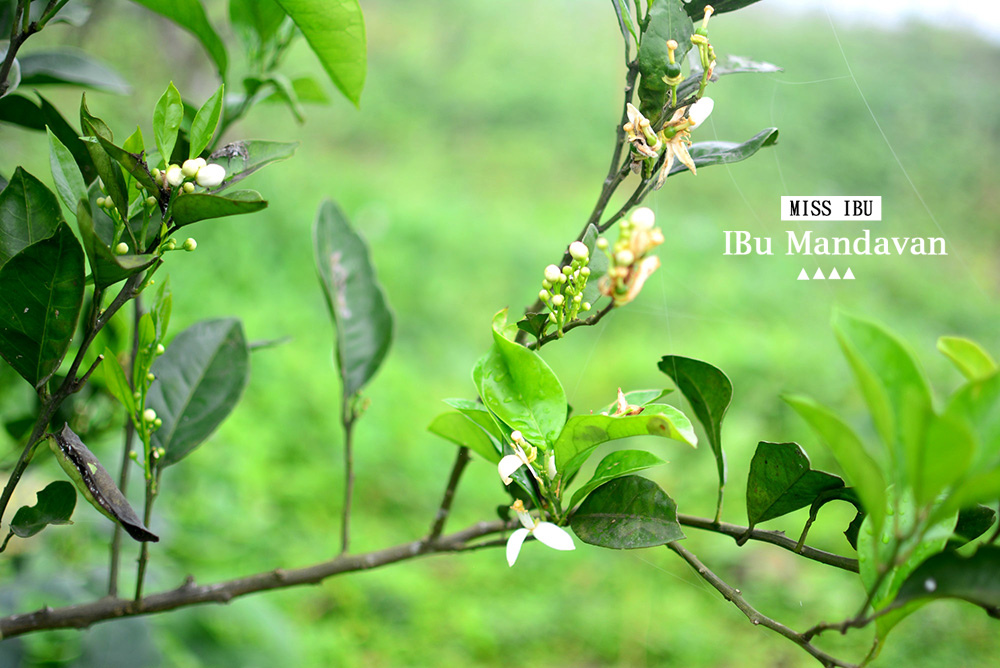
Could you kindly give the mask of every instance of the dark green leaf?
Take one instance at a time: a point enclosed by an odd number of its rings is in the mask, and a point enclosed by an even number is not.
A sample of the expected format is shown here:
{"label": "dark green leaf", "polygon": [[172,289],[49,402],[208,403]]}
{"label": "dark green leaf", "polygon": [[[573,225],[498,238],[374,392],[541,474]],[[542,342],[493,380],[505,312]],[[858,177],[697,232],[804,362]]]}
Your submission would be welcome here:
{"label": "dark green leaf", "polygon": [[442,414],[436,417],[428,427],[429,431],[457,445],[467,447],[480,455],[485,459],[495,464],[499,462],[500,456],[496,441],[474,421],[462,413],[455,411]]}
{"label": "dark green leaf", "polygon": [[175,464],[208,438],[231,412],[240,398],[249,379],[249,354],[242,325],[238,319],[218,319],[198,322],[178,334],[151,368],[156,379],[150,387],[147,403],[162,421],[162,426],[153,433],[152,445],[165,449],[162,466]]}
{"label": "dark green leaf", "polygon": [[[762,148],[773,145],[777,142],[779,132],[776,128],[767,128],[745,142],[741,143],[714,141],[694,143],[688,150],[697,168],[738,162],[749,158]],[[687,169],[678,160],[672,167],[669,173],[671,176]]]}
{"label": "dark green leaf", "polygon": [[892,607],[901,607],[911,602],[924,599],[953,598],[963,600],[984,608],[989,616],[1000,619],[1000,546],[983,545],[970,557],[963,557],[953,551],[947,551],[930,558],[913,571],[899,589]]}
{"label": "dark green leaf", "polygon": [[84,287],[84,255],[79,243],[65,223],[60,223],[54,234],[25,248],[0,268],[0,353],[14,369],[37,389],[56,371],[71,342],[82,304]]}
{"label": "dark green leaf", "polygon": [[96,509],[110,519],[119,523],[134,540],[144,542],[156,542],[160,539],[145,527],[127,500],[96,456],[89,450],[67,424],[55,437],[49,440],[50,447],[62,467],[81,493]]}
{"label": "dark green leaf", "polygon": [[102,239],[95,227],[95,222],[91,214],[91,209],[88,201],[81,201],[76,209],[78,227],[85,251],[89,260],[91,271],[95,285],[99,288],[104,288],[118,282],[151,266],[158,258],[152,254],[134,254],[118,255],[114,253],[108,242]]}
{"label": "dark green leaf", "polygon": [[949,547],[957,548],[981,536],[992,527],[996,519],[997,514],[994,509],[982,505],[978,505],[959,511],[953,537],[949,541]]}
{"label": "dark green leaf", "polygon": [[53,235],[58,225],[63,220],[56,196],[39,180],[18,166],[8,184],[0,194],[0,267],[27,246]]}
{"label": "dark green leaf", "polygon": [[843,480],[836,476],[811,469],[808,457],[797,443],[772,443],[761,441],[758,446],[750,465],[747,487],[747,509],[750,528],[759,523],[781,516],[813,503],[822,492],[844,486]]}
{"label": "dark green leaf", "polygon": [[393,336],[393,317],[380,284],[365,241],[352,227],[341,209],[333,201],[327,200],[320,207],[314,229],[314,244],[315,260],[323,290],[336,332],[336,358],[342,382],[345,399],[359,392],[375,374],[386,356]]}
{"label": "dark green leaf", "polygon": [[298,142],[277,142],[252,140],[231,143],[219,148],[209,156],[209,162],[222,165],[226,169],[227,179],[213,191],[218,192],[229,187],[263,167],[275,162],[289,158],[298,146]]}
{"label": "dark green leaf", "polygon": [[203,220],[234,215],[239,215],[257,212],[267,207],[268,203],[262,199],[259,192],[252,190],[235,190],[224,196],[202,193],[182,194],[175,200],[172,209],[174,226],[179,227]]}
{"label": "dark green leaf", "polygon": [[297,25],[333,82],[344,95],[357,106],[360,102],[360,96],[364,85],[366,73],[366,40],[363,16],[358,0],[276,0]]}
{"label": "dark green leaf", "polygon": [[534,313],[528,315],[517,323],[518,329],[524,331],[537,339],[544,335],[544,331],[550,321],[547,313]]}
{"label": "dark green leaf", "polygon": [[0,99],[0,121],[15,124],[33,130],[45,130],[45,122],[37,105],[27,98],[17,94],[8,94]]}
{"label": "dark green leaf", "polygon": [[719,491],[717,507],[717,516],[721,511],[723,490],[726,482],[726,464],[721,438],[721,424],[732,398],[733,390],[731,381],[721,370],[703,361],[677,356],[663,356],[657,367],[670,377],[691,405],[693,411],[705,430],[716,460],[719,482]]}
{"label": "dark green leaf", "polygon": [[712,5],[715,14],[723,13],[737,10],[760,1],[758,0],[692,0],[685,5],[685,9],[692,19],[699,20],[703,18],[704,14],[704,9],[706,5]]}
{"label": "dark green leaf", "polygon": [[143,157],[137,153],[131,153],[107,140],[102,137],[96,137],[97,142],[105,152],[130,174],[149,194],[159,199],[161,190],[154,180]]}
{"label": "dark green leaf", "polygon": [[40,95],[38,95],[40,101],[39,105],[46,125],[71,152],[84,178],[85,183],[90,184],[97,178],[97,173],[89,152],[85,144],[80,138],[81,133],[71,126],[53,105]]}
{"label": "dark green leaf", "polygon": [[194,158],[200,155],[210,143],[219,122],[223,106],[224,92],[225,85],[221,85],[217,90],[204,104],[198,111],[192,122],[189,137],[190,144],[189,151],[189,157]]}
{"label": "dark green leaf", "polygon": [[73,524],[70,520],[76,504],[76,491],[71,483],[64,481],[56,481],[51,483],[37,493],[37,503],[33,506],[23,506],[15,514],[10,524],[10,530],[20,538],[28,538],[38,533],[49,525],[56,525]]}
{"label": "dark green leaf", "polygon": [[622,450],[611,453],[602,459],[598,465],[592,478],[574,493],[567,507],[572,507],[593,490],[612,480],[636,473],[643,470],[666,463],[665,461],[649,452],[638,450]]}
{"label": "dark green leaf", "polygon": [[160,0],[134,0],[132,1],[166,17],[174,22],[197,38],[213,60],[216,66],[221,79],[225,80],[227,65],[227,54],[224,44],[208,20],[204,8],[199,0],[171,0],[167,3]]}
{"label": "dark green leaf", "polygon": [[[722,76],[740,73],[774,73],[783,71],[782,67],[766,62],[754,61],[744,57],[729,55],[713,69],[712,81],[716,81]],[[688,77],[678,86],[677,95],[679,100],[685,100],[696,93],[700,86],[703,75],[703,70],[699,68],[692,68]]]}
{"label": "dark green leaf", "polygon": [[948,357],[968,380],[978,380],[987,377],[997,371],[997,364],[983,348],[973,341],[965,338],[957,337],[940,337],[937,343],[938,350]]}
{"label": "dark green leaf", "polygon": [[663,80],[668,62],[667,41],[672,39],[677,42],[678,48],[675,52],[675,61],[682,64],[691,46],[690,38],[694,29],[691,19],[686,13],[682,0],[654,0],[649,3],[646,23],[639,43],[638,56],[640,79],[638,87],[639,109],[655,127],[665,103],[668,86]]}
{"label": "dark green leaf", "polygon": [[[128,220],[128,197],[126,185],[120,166],[103,147],[100,142],[84,141],[84,145],[89,153],[98,175],[103,183],[105,192],[112,198],[115,207],[123,220]],[[113,143],[113,134],[104,121],[90,114],[86,104],[85,94],[81,102],[81,124],[83,136],[102,138],[108,143]]]}
{"label": "dark green leaf", "polygon": [[565,393],[555,374],[538,354],[506,338],[503,333],[506,321],[506,311],[502,311],[493,319],[493,345],[488,353],[477,362],[473,370],[473,380],[486,407],[513,430],[520,430],[527,442],[544,448],[554,444],[566,422],[567,404]]}
{"label": "dark green leaf", "polygon": [[853,505],[857,511],[855,516],[850,523],[844,534],[853,549],[857,550],[857,543],[858,533],[866,515],[863,505],[855,489],[851,487],[830,488],[820,493],[813,501],[810,507],[809,516],[806,526],[800,539],[800,543],[804,542],[808,529],[816,519],[820,509],[828,503],[837,500],[847,501]]}
{"label": "dark green leaf", "polygon": [[156,145],[165,165],[169,165],[177,141],[177,137],[184,115],[184,107],[180,94],[172,82],[171,82],[156,104],[153,116],[153,128]]}
{"label": "dark green leaf", "polygon": [[71,152],[50,130],[46,129],[49,142],[49,148],[50,166],[58,195],[66,209],[75,214],[78,202],[88,198],[87,187]]}
{"label": "dark green leaf", "polygon": [[106,92],[125,95],[131,92],[130,86],[118,73],[105,64],[95,59],[86,53],[75,49],[62,48],[57,50],[31,53],[20,57],[22,84],[38,85],[45,84],[69,84],[87,87]]}
{"label": "dark green leaf", "polygon": [[615,549],[631,549],[657,546],[685,538],[677,520],[676,505],[672,499],[653,482],[638,476],[627,476],[612,480],[593,491],[583,502],[571,518],[571,527],[580,539],[589,544]]}

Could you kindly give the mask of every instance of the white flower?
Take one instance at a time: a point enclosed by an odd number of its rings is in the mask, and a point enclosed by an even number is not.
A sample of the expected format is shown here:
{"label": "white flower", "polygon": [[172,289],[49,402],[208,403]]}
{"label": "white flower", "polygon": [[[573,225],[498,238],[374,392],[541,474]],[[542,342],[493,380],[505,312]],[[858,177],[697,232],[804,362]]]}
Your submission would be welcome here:
{"label": "white flower", "polygon": [[523,503],[517,499],[511,507],[516,512],[523,528],[516,529],[509,538],[506,547],[506,555],[509,566],[513,566],[519,554],[522,544],[529,535],[533,535],[540,542],[553,549],[564,551],[574,550],[575,546],[569,533],[553,523],[535,520],[524,508]]}
{"label": "white flower", "polygon": [[181,166],[181,170],[183,175],[188,178],[193,177],[196,175],[201,165],[196,159],[190,159],[183,162]]}
{"label": "white flower", "polygon": [[[696,174],[696,166],[688,151],[687,146],[691,144],[689,129],[703,123],[712,111],[714,107],[714,101],[708,97],[700,99],[689,107],[678,109],[672,118],[664,127],[665,149],[665,159],[656,184],[655,188],[659,189],[669,174],[675,159],[679,160],[683,164],[694,174]],[[666,137],[668,132],[673,132],[672,136]],[[683,117],[687,110],[687,118]]]}
{"label": "white flower", "polygon": [[223,166],[216,164],[206,164],[198,169],[196,176],[196,181],[200,186],[207,187],[214,187],[220,185],[224,180],[226,176],[226,171]]}
{"label": "white flower", "polygon": [[184,180],[184,175],[181,167],[175,164],[172,164],[166,169],[165,176],[167,182],[174,187],[181,185]]}
{"label": "white flower", "polygon": [[[525,465],[533,476],[537,479],[537,474],[530,465],[535,459],[537,455],[537,449],[527,444],[520,431],[514,431],[511,435],[511,439],[513,443],[514,454],[504,456],[498,464],[498,472],[504,484],[509,485],[512,481],[511,475],[520,468]],[[529,446],[527,452],[522,446],[522,444]]]}
{"label": "white flower", "polygon": [[714,103],[713,98],[703,97],[690,106],[688,117],[692,122],[692,126],[697,126],[702,124],[711,113],[714,108]]}

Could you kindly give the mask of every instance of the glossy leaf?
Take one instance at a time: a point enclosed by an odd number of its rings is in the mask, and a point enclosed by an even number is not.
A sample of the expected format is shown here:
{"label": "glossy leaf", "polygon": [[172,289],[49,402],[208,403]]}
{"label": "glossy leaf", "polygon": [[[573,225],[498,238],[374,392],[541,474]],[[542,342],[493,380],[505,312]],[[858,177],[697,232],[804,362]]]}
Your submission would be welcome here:
{"label": "glossy leaf", "polygon": [[107,390],[125,407],[127,414],[132,415],[136,414],[136,406],[132,388],[129,384],[124,370],[114,352],[109,348],[104,348],[104,358],[101,365]]}
{"label": "glossy leaf", "polygon": [[940,493],[964,476],[969,469],[974,456],[976,447],[975,438],[966,422],[952,415],[931,415],[927,425],[922,442],[914,457],[908,460],[909,479],[917,502],[922,506],[934,501]]}
{"label": "glossy leaf", "polygon": [[19,94],[8,94],[0,99],[0,121],[17,125],[33,130],[45,130],[45,122],[37,105],[29,99]]}
{"label": "glossy leaf", "polygon": [[481,403],[464,399],[447,399],[443,402],[456,409],[467,418],[476,424],[496,442],[498,451],[500,448],[499,444],[503,442],[505,436],[501,431],[496,420],[486,407]]}
{"label": "glossy leaf", "polygon": [[200,155],[210,143],[217,127],[222,113],[225,85],[221,85],[197,112],[192,122],[189,134],[189,157],[194,158]]}
{"label": "glossy leaf", "polygon": [[[196,37],[214,61],[221,79],[225,80],[228,58],[224,44],[208,20],[204,8],[199,0],[171,0],[167,3],[160,0],[134,0],[132,1],[166,17]],[[168,160],[170,154],[164,154]]]}
{"label": "glossy leaf", "polygon": [[268,204],[256,190],[235,190],[224,195],[218,195],[202,193],[181,194],[174,202],[172,209],[174,226],[179,227],[203,220],[257,212],[266,208]]}
{"label": "glossy leaf", "polygon": [[272,163],[289,158],[298,146],[298,142],[279,142],[250,140],[231,143],[219,148],[210,155],[208,162],[222,165],[226,170],[226,180],[218,187],[212,192],[218,192],[227,188],[260,169]]}
{"label": "glossy leaf", "polygon": [[640,40],[638,51],[638,60],[640,76],[638,92],[640,110],[655,126],[666,100],[667,86],[663,79],[668,61],[667,41],[672,39],[677,42],[678,48],[675,52],[676,63],[683,63],[686,55],[692,46],[690,40],[693,30],[691,18],[686,14],[682,0],[653,0],[648,7],[645,24]]}
{"label": "glossy leaf", "polygon": [[343,211],[333,201],[327,200],[320,207],[313,232],[315,259],[321,283],[336,332],[336,360],[342,382],[345,399],[356,394],[372,379],[384,360],[392,340],[394,326],[393,317],[380,284],[366,242],[351,226]]}
{"label": "glossy leaf", "polygon": [[716,460],[719,483],[717,514],[721,512],[722,496],[726,481],[726,464],[721,437],[721,424],[732,399],[733,389],[731,381],[721,370],[703,361],[677,356],[664,356],[658,364],[658,368],[670,377],[691,405],[693,411],[705,430]]}
{"label": "glossy leaf", "polygon": [[825,491],[845,486],[843,480],[836,476],[811,469],[808,457],[797,443],[773,443],[761,441],[758,445],[750,465],[747,486],[747,508],[749,527],[768,520],[776,518],[811,504]]}
{"label": "glossy leaf", "polygon": [[912,573],[900,587],[893,607],[901,607],[913,601],[928,599],[953,598],[966,601],[985,609],[989,616],[1000,619],[1000,546],[983,545],[971,557],[964,557],[952,551],[944,552],[930,558]]}
{"label": "glossy leaf", "polygon": [[[126,184],[120,166],[104,148],[99,141],[83,141],[107,194],[111,197],[122,220],[128,220],[128,196]],[[103,120],[92,115],[87,107],[85,94],[82,98],[80,112],[83,137],[102,138],[105,142],[113,144],[113,135],[110,129]]]}
{"label": "glossy leaf", "polygon": [[124,495],[98,459],[66,424],[59,433],[49,440],[50,447],[60,465],[71,479],[81,494],[100,512],[113,521],[118,522],[133,539],[142,542],[156,542],[160,539],[146,528]]}
{"label": "glossy leaf", "polygon": [[997,364],[989,354],[980,346],[972,340],[960,337],[940,337],[937,343],[938,350],[948,357],[963,375],[969,380],[978,380],[988,377],[997,371]]}
{"label": "glossy leaf", "polygon": [[153,128],[156,145],[165,165],[169,165],[170,161],[177,139],[177,135],[184,116],[184,108],[180,94],[172,82],[171,82],[156,104],[153,115]]}
{"label": "glossy leaf", "polygon": [[1000,372],[968,383],[954,393],[944,414],[966,421],[970,425],[977,437],[979,447],[973,468],[980,471],[1000,465]]}
{"label": "glossy leaf", "polygon": [[571,517],[571,527],[578,537],[586,543],[613,549],[631,549],[657,546],[685,538],[677,519],[676,504],[661,488],[651,481],[638,476],[627,476],[615,479],[599,487],[590,494]]}
{"label": "glossy leaf", "polygon": [[958,548],[981,536],[992,527],[998,514],[994,509],[981,505],[977,505],[959,512],[953,535],[948,544],[949,548]]}
{"label": "glossy leaf", "polygon": [[737,10],[755,3],[760,0],[692,0],[684,5],[687,12],[693,19],[698,20],[704,17],[704,9],[706,5],[712,5],[715,14],[719,14]]}
{"label": "glossy leaf", "polygon": [[74,49],[63,48],[56,50],[30,53],[19,57],[21,67],[22,85],[67,84],[82,86],[105,92],[125,95],[131,93],[131,88],[121,75],[107,65],[97,60],[85,52]]}
{"label": "glossy leaf", "polygon": [[467,447],[489,461],[495,464],[499,462],[500,455],[494,440],[475,422],[461,412],[455,411],[438,415],[428,427],[429,431],[457,445]]}
{"label": "glossy leaf", "polygon": [[568,505],[570,509],[595,489],[612,480],[636,473],[643,470],[666,463],[666,462],[650,452],[638,450],[621,450],[609,454],[599,462],[591,479],[587,482],[574,493]]}
{"label": "glossy leaf", "polygon": [[364,20],[358,0],[276,0],[297,25],[334,84],[352,102],[358,107],[366,75],[366,41]]}
{"label": "glossy leaf", "polygon": [[20,538],[28,538],[40,532],[48,525],[58,525],[73,524],[70,520],[76,505],[76,491],[71,483],[64,481],[55,481],[36,493],[37,500],[35,506],[23,506],[15,514],[10,524],[10,530]]}
{"label": "glossy leaf", "polygon": [[[762,148],[776,144],[779,132],[776,128],[767,128],[748,140],[742,143],[715,141],[698,142],[689,147],[689,153],[697,168],[723,164],[729,164],[739,162],[752,156]],[[670,177],[688,169],[678,161],[674,164],[669,173]]]}
{"label": "glossy leaf", "polygon": [[850,427],[831,411],[809,398],[792,396],[782,397],[796,412],[808,422],[814,431],[830,450],[856,489],[877,531],[881,529],[886,505],[886,481],[879,466],[866,450],[858,437]]}
{"label": "glossy leaf", "polygon": [[146,407],[153,408],[163,425],[153,433],[152,445],[166,450],[160,464],[167,467],[180,461],[211,435],[232,411],[242,395],[250,376],[249,353],[242,325],[238,319],[202,320],[179,333],[152,366],[152,372],[156,378],[150,388]]}
{"label": "glossy leaf", "polygon": [[52,132],[71,152],[84,178],[85,183],[90,184],[97,178],[97,172],[86,146],[80,138],[81,133],[71,126],[53,105],[39,93],[39,105],[45,124]]}
{"label": "glossy leaf", "polygon": [[674,440],[696,447],[697,439],[693,427],[685,415],[671,406],[652,404],[639,415],[612,417],[607,415],[591,414],[574,416],[569,419],[555,443],[555,451],[557,467],[564,480],[570,480],[598,445],[613,440],[630,437],[652,435]]}
{"label": "glossy leaf", "polygon": [[824,491],[817,495],[810,507],[808,519],[799,542],[804,543],[806,534],[809,528],[816,519],[821,508],[832,501],[839,500],[851,503],[857,511],[855,516],[850,523],[844,534],[853,549],[857,550],[857,539],[860,528],[866,516],[863,504],[855,489],[851,487],[836,487]]}
{"label": "glossy leaf", "polygon": [[98,288],[105,288],[151,266],[158,258],[152,254],[133,254],[119,255],[114,253],[108,242],[102,239],[96,228],[89,203],[81,200],[76,210],[77,224],[89,262],[94,283]]}
{"label": "glossy leaf", "polygon": [[0,267],[0,355],[36,389],[57,370],[71,342],[82,305],[84,286],[84,255],[79,243],[65,223],[60,223],[52,236],[28,246]]}
{"label": "glossy leaf", "polygon": [[56,229],[63,220],[57,197],[39,180],[18,166],[0,195],[0,267],[7,263],[13,256],[28,246],[53,235]]}
{"label": "glossy leaf", "polygon": [[530,444],[546,448],[555,443],[566,422],[567,404],[565,393],[556,375],[537,353],[511,341],[505,337],[506,311],[501,311],[493,320],[493,345],[488,353],[477,362],[473,370],[473,379],[485,406],[511,429],[520,431]]}
{"label": "glossy leaf", "polygon": [[74,157],[67,147],[46,127],[49,144],[50,167],[58,195],[66,209],[75,214],[78,201],[88,199],[87,188]]}

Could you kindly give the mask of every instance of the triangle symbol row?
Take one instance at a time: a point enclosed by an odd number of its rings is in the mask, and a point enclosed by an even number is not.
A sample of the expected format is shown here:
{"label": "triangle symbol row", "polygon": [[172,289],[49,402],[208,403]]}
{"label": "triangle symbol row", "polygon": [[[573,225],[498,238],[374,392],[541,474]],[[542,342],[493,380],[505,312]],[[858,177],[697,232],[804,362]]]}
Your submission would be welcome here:
{"label": "triangle symbol row", "polygon": [[834,280],[855,280],[855,276],[850,268],[847,268],[843,275],[841,275],[836,268],[833,268],[827,276],[824,275],[821,269],[817,268],[816,272],[812,275],[811,279],[804,267],[798,276],[798,280],[823,280],[827,279]]}

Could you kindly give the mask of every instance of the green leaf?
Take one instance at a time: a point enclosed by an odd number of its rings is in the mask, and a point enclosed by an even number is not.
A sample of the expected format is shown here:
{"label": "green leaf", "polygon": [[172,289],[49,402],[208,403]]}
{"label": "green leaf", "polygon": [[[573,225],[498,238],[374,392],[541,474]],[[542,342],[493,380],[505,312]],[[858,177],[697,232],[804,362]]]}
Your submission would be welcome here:
{"label": "green leaf", "polygon": [[[777,141],[779,133],[776,128],[767,128],[743,143],[716,141],[698,142],[689,147],[689,153],[697,168],[723,164],[729,164],[739,162],[750,157],[762,148],[774,145]],[[677,160],[668,174],[672,176],[688,169]]]}
{"label": "green leaf", "polygon": [[[84,141],[84,145],[89,153],[98,175],[103,183],[105,191],[112,199],[123,221],[128,219],[128,194],[124,178],[120,166],[103,147],[102,142]],[[80,113],[83,137],[92,137],[105,140],[106,143],[113,143],[113,134],[104,121],[92,115],[87,108],[85,95],[82,96]]]}
{"label": "green leaf", "polygon": [[231,412],[239,400],[249,379],[249,354],[242,325],[237,318],[200,321],[178,334],[167,348],[166,352],[156,360],[151,369],[156,378],[149,390],[146,406],[155,410],[163,425],[153,433],[152,445],[166,450],[161,462],[164,467],[177,463],[209,437]]}
{"label": "green leaf", "polygon": [[590,259],[588,266],[591,271],[589,278],[582,295],[582,301],[595,304],[601,296],[599,286],[600,279],[607,274],[609,262],[607,255],[602,251],[595,252],[596,244],[599,235],[596,225],[590,224],[586,230],[582,242],[588,247]]}
{"label": "green leaf", "polygon": [[668,50],[666,44],[668,40],[675,39],[679,47],[675,52],[676,63],[683,63],[686,55],[692,46],[690,39],[693,31],[692,21],[686,13],[681,0],[652,0],[649,4],[644,28],[641,37],[638,50],[638,60],[640,76],[638,92],[640,110],[655,127],[665,103],[668,86],[663,80],[668,62]]}
{"label": "green leaf", "polygon": [[113,521],[117,521],[134,540],[142,542],[156,542],[160,539],[145,527],[127,500],[96,456],[87,448],[76,434],[66,424],[55,437],[49,440],[50,447],[61,466],[76,486],[78,491],[100,512]]}
{"label": "green leaf", "polygon": [[189,157],[194,158],[200,155],[210,143],[219,122],[223,106],[224,94],[224,85],[221,85],[217,90],[204,104],[197,112],[192,122],[189,137],[190,142]]}
{"label": "green leaf", "polygon": [[843,480],[837,476],[811,469],[808,457],[797,443],[775,443],[760,441],[751,462],[747,485],[747,514],[750,528],[761,522],[776,518],[814,503],[819,495],[825,491],[845,486]]}
{"label": "green leaf", "polygon": [[222,165],[226,170],[226,180],[213,191],[218,192],[229,187],[260,169],[272,163],[289,158],[298,146],[298,142],[276,142],[251,140],[231,143],[219,148],[209,156],[209,162]]}
{"label": "green leaf", "polygon": [[958,518],[955,527],[953,537],[949,540],[948,547],[952,549],[956,549],[981,536],[992,527],[996,519],[997,513],[994,509],[981,505],[961,510],[958,514]]}
{"label": "green leaf", "polygon": [[997,371],[997,364],[985,350],[972,340],[959,337],[940,337],[937,343],[937,349],[950,359],[956,367],[968,380],[972,381],[985,378]]}
{"label": "green leaf", "polygon": [[233,30],[243,43],[247,50],[260,50],[268,41],[272,39],[286,15],[283,9],[273,0],[229,0],[229,16]]}
{"label": "green leaf", "polygon": [[235,190],[224,196],[204,193],[183,194],[175,200],[172,209],[174,225],[178,228],[202,220],[253,213],[266,208],[268,204],[256,190]]}
{"label": "green leaf", "polygon": [[[138,153],[132,153],[114,144],[110,141],[102,137],[96,137],[96,141],[105,152],[131,175],[146,192],[159,199],[161,194],[161,190],[154,180],[142,155]],[[92,140],[86,143],[93,144]],[[129,199],[126,194],[125,201]]]}
{"label": "green leaf", "polygon": [[380,283],[365,240],[351,226],[343,211],[330,199],[321,204],[313,232],[315,260],[321,284],[336,333],[335,353],[345,399],[358,393],[373,377],[385,359],[392,340],[394,327],[393,316]]}
{"label": "green leaf", "polygon": [[33,130],[45,130],[45,122],[37,105],[29,99],[18,94],[8,94],[0,99],[0,121],[18,125]]}
{"label": "green leaf", "polygon": [[108,242],[101,238],[96,229],[89,202],[81,200],[76,210],[77,224],[89,262],[94,283],[98,288],[105,288],[151,266],[158,258],[153,254],[134,254],[118,255],[114,253]]}
{"label": "green leaf", "polygon": [[116,71],[81,50],[63,48],[55,50],[32,53],[19,57],[21,68],[22,85],[67,84],[82,86],[105,92],[126,95],[131,93],[131,87]]}
{"label": "green leaf", "polygon": [[649,452],[638,450],[622,450],[611,453],[602,459],[598,465],[592,478],[573,494],[568,507],[572,507],[593,490],[612,480],[636,473],[643,470],[666,463],[665,461]]}
{"label": "green leaf", "polygon": [[501,311],[493,320],[493,345],[488,353],[477,362],[473,370],[473,380],[486,407],[512,429],[521,431],[528,443],[544,448],[552,447],[566,423],[567,405],[565,393],[555,374],[537,353],[509,340],[503,335],[506,319],[506,311]]}
{"label": "green leaf", "polygon": [[495,440],[475,422],[461,412],[454,411],[438,415],[428,427],[429,431],[457,445],[467,447],[480,455],[485,459],[495,464],[500,461],[500,454]]}
{"label": "green leaf", "polygon": [[71,483],[64,481],[55,481],[36,493],[37,501],[34,506],[23,506],[15,514],[10,524],[10,530],[20,538],[28,538],[40,532],[48,525],[58,525],[73,524],[70,520],[76,504],[76,491]]}
{"label": "green leaf", "polygon": [[699,20],[703,18],[704,14],[704,9],[706,5],[712,5],[715,14],[719,14],[737,10],[755,3],[760,0],[692,0],[685,5],[685,9],[692,19]]}
{"label": "green leaf", "polygon": [[464,399],[447,399],[443,402],[456,409],[466,417],[480,427],[494,442],[498,451],[502,448],[501,444],[506,436],[501,432],[496,420],[487,408],[478,402]]}
{"label": "green leaf", "polygon": [[970,425],[977,437],[979,447],[972,469],[981,471],[1000,465],[1000,373],[994,373],[987,377],[967,383],[952,396],[944,414],[966,421]]}
{"label": "green leaf", "polygon": [[27,246],[0,268],[0,355],[37,390],[57,370],[71,342],[82,305],[84,286],[84,255],[79,243],[65,223],[60,223],[52,236]]}
{"label": "green leaf", "polygon": [[703,361],[677,356],[663,356],[657,367],[672,379],[690,404],[696,416],[704,428],[716,460],[719,483],[717,514],[721,513],[723,492],[726,481],[726,464],[721,438],[721,424],[732,399],[733,389],[731,381],[721,370]]}
{"label": "green leaf", "polygon": [[358,107],[366,75],[366,40],[363,16],[358,0],[277,0],[278,4],[285,10],[299,28],[334,84],[352,102]]}
{"label": "green leaf", "polygon": [[924,435],[923,443],[915,451],[915,460],[908,461],[910,473],[910,479],[917,503],[922,506],[933,502],[940,493],[964,476],[972,463],[976,447],[975,438],[966,421],[948,413],[940,416],[932,414]]}
{"label": "green leaf", "polygon": [[75,213],[78,201],[87,199],[87,187],[71,152],[50,129],[46,128],[49,144],[50,166],[57,193],[66,209]]}
{"label": "green leaf", "polygon": [[[167,3],[160,0],[134,0],[132,1],[162,15],[174,22],[197,38],[215,63],[221,80],[225,80],[227,67],[227,54],[224,44],[208,20],[204,8],[199,0],[171,0]],[[166,159],[169,160],[169,153],[165,153]]]}
{"label": "green leaf", "polygon": [[879,466],[866,450],[858,437],[851,428],[830,410],[807,397],[783,396],[784,400],[802,417],[808,422],[814,431],[832,452],[840,465],[857,490],[864,506],[877,530],[881,530],[886,504],[886,481]]}
{"label": "green leaf", "polygon": [[944,552],[930,558],[913,571],[899,589],[892,607],[902,607],[914,601],[930,599],[951,598],[963,600],[983,608],[990,617],[1000,619],[1000,546],[983,545],[971,557],[964,557],[952,551]]}
{"label": "green leaf", "polygon": [[652,404],[639,415],[614,417],[607,415],[593,414],[573,416],[567,421],[554,446],[558,470],[565,481],[569,482],[597,446],[608,441],[636,436],[652,435],[674,440],[696,447],[697,438],[690,422],[684,414],[671,406]]}
{"label": "green leaf", "polygon": [[97,173],[89,152],[85,144],[80,138],[81,133],[71,126],[53,105],[39,94],[39,107],[46,125],[72,153],[86,184],[91,184],[97,177]]}
{"label": "green leaf", "polygon": [[817,495],[810,506],[809,515],[806,526],[800,539],[800,543],[804,542],[806,532],[818,516],[820,509],[828,503],[837,500],[847,501],[852,504],[857,511],[855,516],[850,523],[844,534],[853,549],[857,550],[857,540],[860,529],[864,520],[867,515],[856,489],[852,487],[839,487],[826,490]]}
{"label": "green leaf", "polygon": [[12,257],[28,246],[53,235],[58,226],[63,220],[56,196],[39,180],[18,166],[9,182],[0,194],[0,267],[4,266]]}
{"label": "green leaf", "polygon": [[657,546],[683,539],[684,535],[677,521],[676,504],[661,488],[651,481],[638,476],[627,476],[615,479],[599,487],[590,494],[571,517],[571,527],[580,539],[589,544],[614,549],[632,549]]}
{"label": "green leaf", "polygon": [[[659,404],[660,399],[662,399],[673,392],[672,388],[664,389],[634,390],[623,394],[628,405],[643,407],[650,404]],[[618,406],[617,400],[604,408],[598,412],[614,415]]]}
{"label": "green leaf", "polygon": [[172,81],[159,99],[154,109],[153,120],[153,128],[156,145],[165,165],[169,164],[177,139],[177,135],[184,116],[184,109],[181,97]]}
{"label": "green leaf", "polygon": [[101,364],[104,373],[105,385],[109,392],[125,407],[127,414],[132,415],[136,414],[136,407],[132,389],[128,382],[123,368],[115,353],[109,348],[105,348],[103,360]]}

